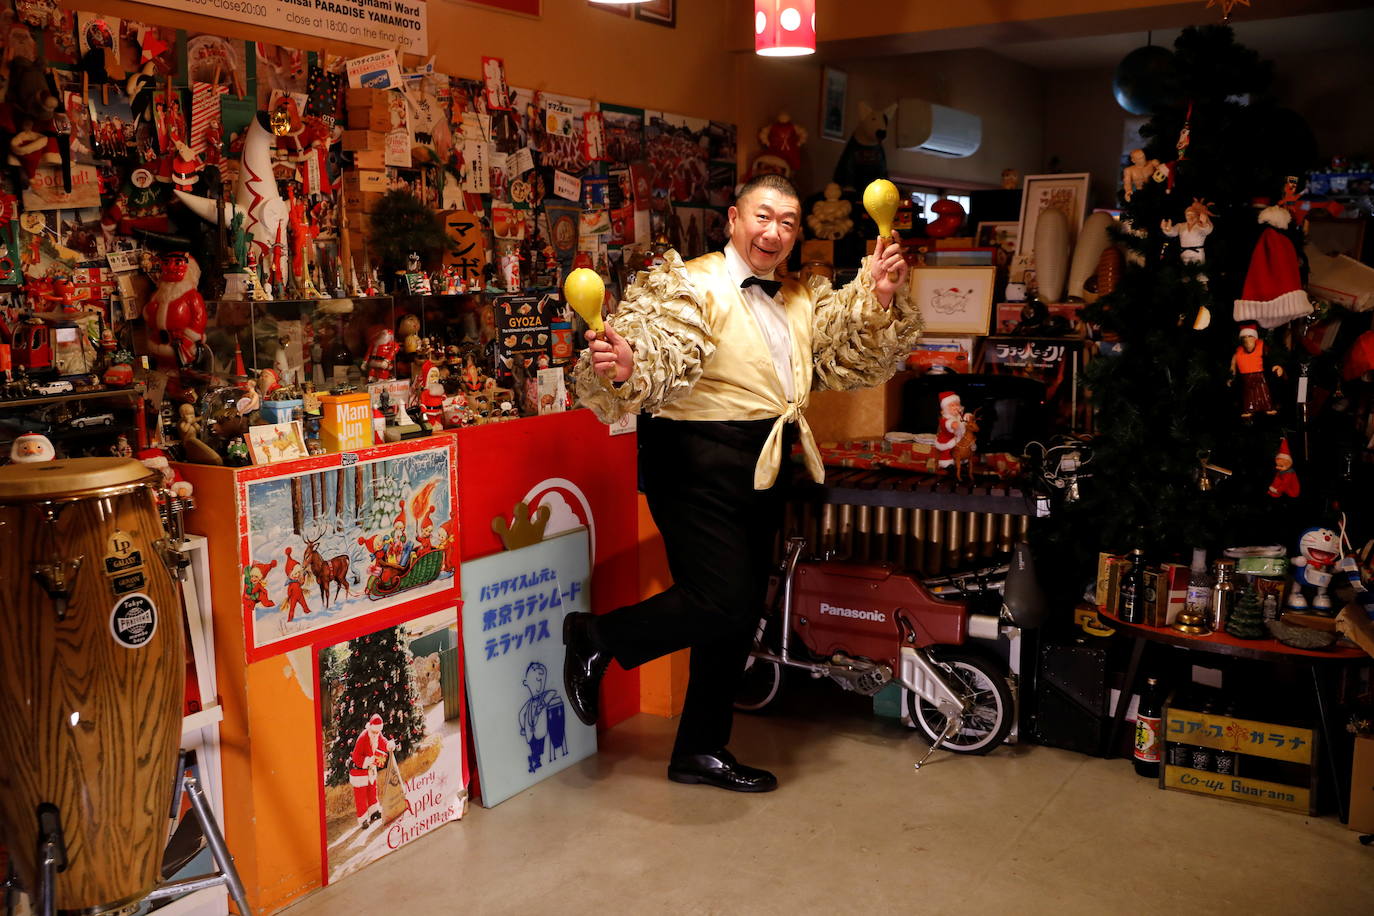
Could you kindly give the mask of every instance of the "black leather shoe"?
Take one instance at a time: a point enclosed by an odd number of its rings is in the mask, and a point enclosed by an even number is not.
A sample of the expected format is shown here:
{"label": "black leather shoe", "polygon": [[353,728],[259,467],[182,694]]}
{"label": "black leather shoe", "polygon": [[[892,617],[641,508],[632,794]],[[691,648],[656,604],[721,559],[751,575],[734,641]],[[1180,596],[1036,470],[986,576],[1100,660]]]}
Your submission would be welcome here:
{"label": "black leather shoe", "polygon": [[598,717],[599,686],[603,675],[611,659],[610,653],[599,648],[593,635],[594,615],[584,612],[575,612],[564,618],[563,639],[565,645],[564,686],[571,706],[581,722],[589,726],[595,725]]}
{"label": "black leather shoe", "polygon": [[668,768],[668,778],[675,782],[691,784],[705,784],[732,791],[743,792],[767,792],[777,788],[776,776],[767,771],[739,764],[728,750],[722,750],[712,754],[679,755],[672,758]]}

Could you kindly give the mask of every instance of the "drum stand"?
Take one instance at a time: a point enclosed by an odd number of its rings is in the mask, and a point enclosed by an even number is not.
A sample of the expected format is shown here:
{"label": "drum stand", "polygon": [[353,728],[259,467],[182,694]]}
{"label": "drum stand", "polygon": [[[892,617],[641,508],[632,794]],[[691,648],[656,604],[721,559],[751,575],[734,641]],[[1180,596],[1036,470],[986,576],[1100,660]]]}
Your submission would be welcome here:
{"label": "drum stand", "polygon": [[[143,898],[144,902],[159,901],[223,884],[241,916],[252,916],[242,883],[208,802],[199,784],[197,756],[194,750],[181,750],[177,771],[179,775],[173,795],[170,816],[174,821],[180,810],[183,790],[189,800],[194,817],[194,828],[187,819],[177,828],[164,855],[162,868],[163,882]],[[40,866],[36,916],[55,916],[55,884],[57,875],[67,867],[66,852],[58,808],[46,803],[39,808],[38,862]],[[167,880],[207,845],[218,870],[206,875],[175,881]],[[17,912],[16,889],[18,883],[12,872],[6,883],[5,913],[11,916]]]}

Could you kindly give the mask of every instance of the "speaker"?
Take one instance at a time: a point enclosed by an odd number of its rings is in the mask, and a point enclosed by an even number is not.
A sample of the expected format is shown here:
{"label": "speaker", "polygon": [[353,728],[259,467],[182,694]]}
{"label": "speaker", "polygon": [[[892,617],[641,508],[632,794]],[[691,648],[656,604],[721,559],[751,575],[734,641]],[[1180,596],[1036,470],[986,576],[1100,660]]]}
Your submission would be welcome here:
{"label": "speaker", "polygon": [[1063,645],[1043,645],[1039,654],[1035,710],[1031,734],[1035,743],[1072,750],[1100,757],[1107,714],[1107,647],[1082,644]]}

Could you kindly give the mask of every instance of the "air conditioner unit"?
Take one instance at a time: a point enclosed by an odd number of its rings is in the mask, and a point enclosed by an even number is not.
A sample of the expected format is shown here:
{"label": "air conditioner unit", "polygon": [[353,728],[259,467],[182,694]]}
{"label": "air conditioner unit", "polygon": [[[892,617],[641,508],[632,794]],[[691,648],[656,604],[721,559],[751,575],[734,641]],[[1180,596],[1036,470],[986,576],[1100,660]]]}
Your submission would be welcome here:
{"label": "air conditioner unit", "polygon": [[970,156],[977,151],[981,143],[981,116],[920,100],[904,99],[899,101],[896,123],[897,148],[912,150],[945,158],[961,158]]}

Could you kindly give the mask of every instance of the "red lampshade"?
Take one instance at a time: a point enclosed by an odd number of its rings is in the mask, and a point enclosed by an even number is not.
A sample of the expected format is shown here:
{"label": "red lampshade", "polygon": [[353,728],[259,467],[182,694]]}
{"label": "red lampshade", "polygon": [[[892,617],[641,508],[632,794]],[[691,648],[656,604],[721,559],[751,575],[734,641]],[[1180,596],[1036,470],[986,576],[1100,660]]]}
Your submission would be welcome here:
{"label": "red lampshade", "polygon": [[797,56],[814,53],[816,40],[815,15],[815,0],[755,0],[755,13],[756,53],[765,56]]}

